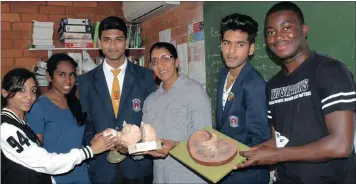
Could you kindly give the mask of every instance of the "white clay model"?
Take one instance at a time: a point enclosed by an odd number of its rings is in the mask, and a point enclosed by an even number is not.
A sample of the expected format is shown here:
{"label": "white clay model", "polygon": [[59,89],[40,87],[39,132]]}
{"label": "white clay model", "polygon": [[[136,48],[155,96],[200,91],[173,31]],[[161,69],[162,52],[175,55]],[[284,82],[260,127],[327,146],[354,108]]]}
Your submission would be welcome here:
{"label": "white clay model", "polygon": [[119,140],[125,144],[126,146],[131,145],[138,143],[141,139],[141,133],[140,129],[137,125],[131,124],[127,124],[124,120],[123,124],[123,128],[121,132],[119,133],[118,134]]}
{"label": "white clay model", "polygon": [[144,122],[141,122],[141,126],[140,127],[142,134],[142,142],[146,142],[157,141],[157,137],[155,129],[149,124],[144,124]]}
{"label": "white clay model", "polygon": [[115,129],[110,128],[106,128],[108,129],[104,130],[103,135],[106,136],[112,134],[112,136],[117,136],[117,132],[118,133]]}

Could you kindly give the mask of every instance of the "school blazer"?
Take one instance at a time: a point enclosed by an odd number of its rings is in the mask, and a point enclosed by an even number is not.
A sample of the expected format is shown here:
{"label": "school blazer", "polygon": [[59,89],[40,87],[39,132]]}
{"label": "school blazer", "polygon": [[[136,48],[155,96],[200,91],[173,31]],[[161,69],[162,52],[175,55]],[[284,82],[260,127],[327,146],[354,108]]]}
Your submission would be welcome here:
{"label": "school blazer", "polygon": [[253,146],[263,142],[271,137],[271,133],[267,118],[267,103],[265,89],[266,83],[259,73],[248,63],[243,68],[231,89],[231,93],[233,94],[233,98],[227,99],[224,110],[222,104],[222,96],[226,78],[229,71],[225,66],[219,72],[217,96],[216,126],[217,130],[246,145]]}
{"label": "school blazer", "polygon": [[[82,106],[83,112],[87,113],[88,122],[86,126],[83,138],[83,143],[88,145],[96,133],[104,131],[107,128],[113,128],[121,131],[122,127],[123,121],[140,126],[143,114],[142,111],[145,99],[156,89],[153,78],[153,74],[150,70],[134,64],[128,61],[123,84],[119,110],[117,118],[115,117],[111,101],[110,95],[105,78],[103,68],[103,64],[101,64],[94,69],[78,77],[78,86],[79,98]],[[108,151],[95,157],[89,163],[89,173],[92,183],[109,183],[114,179],[117,164],[110,164],[107,159]],[[134,160],[130,157],[127,157],[121,164],[120,168],[123,170],[124,177],[130,179],[137,179],[152,174],[153,164],[152,159],[146,158],[139,160]]]}
{"label": "school blazer", "polygon": [[[222,104],[222,96],[226,78],[229,71],[226,67],[221,68],[218,77],[217,101],[216,120],[216,129],[222,133],[250,147],[263,142],[271,138],[271,133],[267,118],[267,103],[265,90],[266,82],[256,70],[248,63],[246,63],[232,87],[231,91],[234,97],[226,101],[224,111]],[[233,172],[221,181],[221,183],[247,182],[248,183],[268,183],[269,177],[269,170],[265,167],[258,167],[256,168],[251,168],[244,170],[238,170]]]}

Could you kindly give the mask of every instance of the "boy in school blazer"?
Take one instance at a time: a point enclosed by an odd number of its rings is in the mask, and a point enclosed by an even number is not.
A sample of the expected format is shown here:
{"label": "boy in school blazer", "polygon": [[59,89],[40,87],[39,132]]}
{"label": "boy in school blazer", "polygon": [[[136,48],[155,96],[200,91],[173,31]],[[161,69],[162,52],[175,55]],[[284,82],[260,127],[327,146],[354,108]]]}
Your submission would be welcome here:
{"label": "boy in school blazer", "polygon": [[[267,122],[267,105],[265,91],[265,82],[261,75],[248,63],[249,57],[253,56],[254,48],[254,43],[258,25],[250,16],[236,14],[229,15],[222,19],[220,31],[221,33],[221,49],[224,60],[226,66],[220,70],[218,78],[217,103],[216,120],[216,129],[222,133],[248,146],[253,146],[271,138],[270,128]],[[253,184],[268,183],[269,179],[269,171],[267,167],[262,168],[252,168],[242,171],[238,170],[231,173],[222,180],[221,183],[249,183]]]}
{"label": "boy in school blazer", "polygon": [[[125,22],[117,17],[107,17],[101,23],[99,27],[99,46],[102,50],[105,56],[105,60],[101,64],[91,71],[80,76],[78,80],[78,88],[80,100],[84,111],[87,113],[89,122],[86,126],[84,137],[84,143],[89,144],[89,142],[96,132],[100,132],[108,128],[112,128],[118,130],[122,130],[123,121],[140,126],[141,120],[143,115],[142,110],[143,104],[147,96],[155,90],[155,85],[152,72],[147,69],[134,64],[127,60],[125,56],[125,48],[127,32],[127,28]],[[92,183],[122,183],[126,184],[133,183],[152,183],[152,159],[146,157],[140,160],[135,160],[129,156],[123,161],[117,164],[109,163],[107,159],[108,152],[94,158],[89,164],[89,173]],[[116,69],[122,69],[118,75],[118,79],[121,92],[117,117],[114,112],[111,97],[112,88],[115,78],[110,71]]]}

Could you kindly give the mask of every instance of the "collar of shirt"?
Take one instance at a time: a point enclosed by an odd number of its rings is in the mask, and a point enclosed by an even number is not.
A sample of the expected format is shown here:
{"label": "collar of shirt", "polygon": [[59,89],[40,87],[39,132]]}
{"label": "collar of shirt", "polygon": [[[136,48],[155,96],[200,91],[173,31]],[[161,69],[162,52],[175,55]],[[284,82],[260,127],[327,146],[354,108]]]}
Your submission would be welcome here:
{"label": "collar of shirt", "polygon": [[226,74],[225,83],[223,89],[223,94],[221,98],[222,98],[222,101],[223,111],[229,94],[234,84],[237,79],[237,77],[233,82],[229,88],[229,89],[226,90],[227,81],[230,73],[229,71],[227,75]]}
{"label": "collar of shirt", "polygon": [[176,88],[178,88],[183,85],[183,84],[186,79],[186,77],[182,74],[180,75],[179,75],[177,79],[171,88],[167,90],[169,91],[165,92],[163,88],[163,83],[162,81],[158,90],[159,95],[160,94],[164,94],[167,93],[172,90]]}
{"label": "collar of shirt", "polygon": [[121,69],[121,71],[119,75],[123,74],[124,76],[127,65],[127,59],[125,56],[125,60],[123,64],[118,68],[114,68],[109,65],[106,61],[106,58],[104,59],[103,64],[104,73],[107,74],[113,75],[112,74],[111,70],[114,69]]}
{"label": "collar of shirt", "polygon": [[227,81],[229,77],[230,72],[228,72],[227,76],[226,74],[225,82],[223,90],[224,93],[229,93],[231,90],[234,84],[237,79],[237,78],[233,81],[229,88],[230,89],[226,89]]}
{"label": "collar of shirt", "polygon": [[15,112],[14,112],[9,109],[4,107],[2,110],[1,114],[4,115],[5,115],[14,119],[18,122],[24,125],[26,125],[26,122],[25,121],[20,119]]}
{"label": "collar of shirt", "polygon": [[110,96],[111,96],[112,85],[114,77],[112,72],[110,71],[113,69],[121,69],[121,71],[118,76],[119,83],[120,87],[120,93],[122,93],[123,84],[126,71],[127,66],[127,62],[128,62],[127,58],[125,56],[125,62],[118,68],[114,68],[107,64],[106,59],[104,59],[103,64],[103,69],[105,77],[105,78],[107,85]]}

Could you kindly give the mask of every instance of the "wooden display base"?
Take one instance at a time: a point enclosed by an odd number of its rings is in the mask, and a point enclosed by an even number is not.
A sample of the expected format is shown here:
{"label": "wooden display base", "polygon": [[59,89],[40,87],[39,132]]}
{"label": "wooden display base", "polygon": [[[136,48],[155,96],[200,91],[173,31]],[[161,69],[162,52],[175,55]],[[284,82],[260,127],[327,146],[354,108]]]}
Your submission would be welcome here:
{"label": "wooden display base", "polygon": [[162,148],[161,143],[162,142],[155,141],[151,141],[153,142],[148,142],[138,143],[133,145],[129,145],[128,148],[128,153],[130,154],[134,154],[136,155],[142,152],[154,150],[160,149]]}

